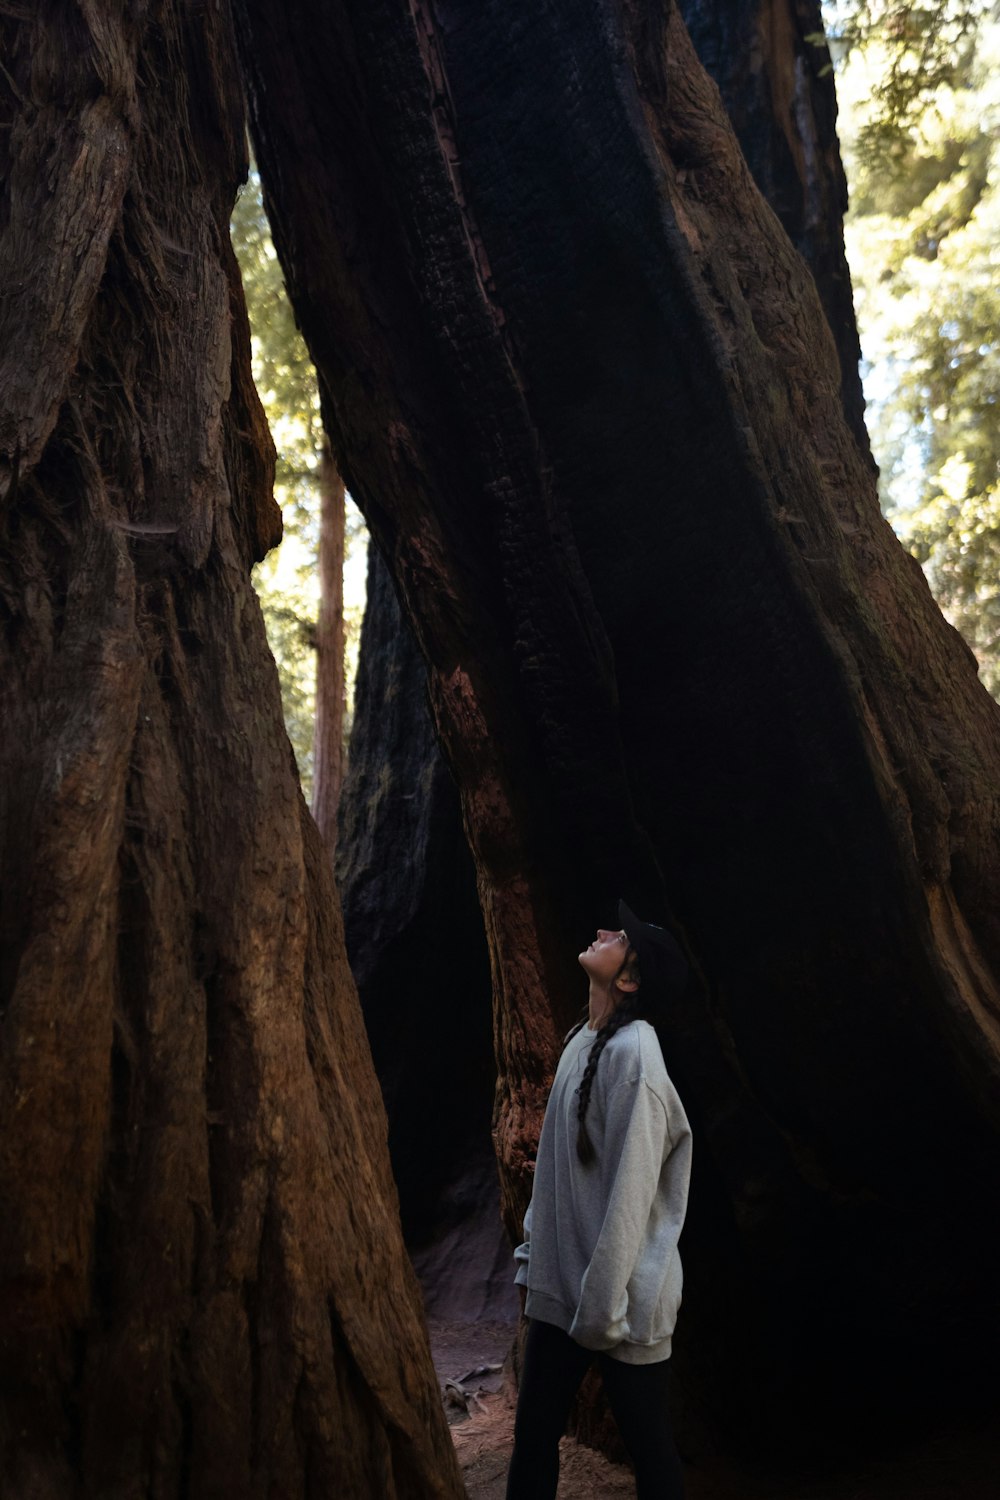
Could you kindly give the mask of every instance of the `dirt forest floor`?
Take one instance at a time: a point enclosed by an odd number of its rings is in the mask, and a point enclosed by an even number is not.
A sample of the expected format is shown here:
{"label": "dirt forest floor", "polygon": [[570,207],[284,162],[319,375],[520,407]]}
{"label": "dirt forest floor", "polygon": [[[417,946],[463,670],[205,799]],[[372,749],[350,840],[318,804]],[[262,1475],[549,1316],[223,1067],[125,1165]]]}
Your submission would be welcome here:
{"label": "dirt forest floor", "polygon": [[[903,1453],[873,1457],[840,1472],[783,1473],[779,1476],[737,1472],[719,1460],[685,1464],[686,1500],[997,1500],[1000,1495],[1000,1418],[966,1431],[940,1434]],[[509,1369],[504,1367],[514,1333],[510,1323],[461,1324],[430,1321],[432,1350],[469,1500],[502,1500],[512,1441],[514,1391]],[[635,1496],[631,1473],[570,1439],[563,1439],[559,1500],[601,1500]]]}

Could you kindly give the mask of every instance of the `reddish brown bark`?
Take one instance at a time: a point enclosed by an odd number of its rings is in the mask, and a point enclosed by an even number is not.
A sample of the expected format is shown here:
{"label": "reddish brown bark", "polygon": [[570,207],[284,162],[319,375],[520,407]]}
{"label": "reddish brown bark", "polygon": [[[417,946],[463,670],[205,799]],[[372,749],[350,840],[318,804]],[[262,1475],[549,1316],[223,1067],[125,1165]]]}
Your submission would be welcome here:
{"label": "reddish brown bark", "polygon": [[312,812],[324,843],[332,858],[337,843],[338,809],[343,781],[345,690],[345,638],[343,608],[343,576],[345,545],[345,487],[325,441],[320,462],[320,516],[318,562],[320,603],[316,634],[316,705],[314,739]]}
{"label": "reddish brown bark", "polygon": [[2,685],[0,1195],[0,1472],[5,1498],[461,1494],[399,1223],[378,1091],[349,971],[328,861],[297,786],[250,567],[281,534],[271,494],[272,450],[251,379],[247,319],[228,235],[228,214],[246,165],[243,114],[227,9],[163,1],[146,7],[51,4],[3,15],[0,283],[7,293],[0,318],[0,681]]}
{"label": "reddish brown bark", "polygon": [[[981,1378],[1000,1225],[987,1184],[997,1164],[998,710],[879,513],[870,466],[845,422],[838,357],[811,278],[759,193],[675,10],[658,4],[414,6],[391,0],[313,8],[239,0],[262,171],[289,286],[328,396],[341,469],[377,535],[426,658],[439,733],[460,787],[493,961],[499,1077],[496,1135],[510,1231],[517,1232],[547,1078],[580,989],[573,954],[620,887],[649,909],[673,908],[706,982],[676,1010],[670,1060],[695,1121],[699,1163],[686,1246],[689,1281],[676,1357],[681,1378],[733,1422],[835,1420],[839,1403],[879,1414],[926,1395],[926,1360]],[[843,1344],[845,1306],[856,1336]]]}

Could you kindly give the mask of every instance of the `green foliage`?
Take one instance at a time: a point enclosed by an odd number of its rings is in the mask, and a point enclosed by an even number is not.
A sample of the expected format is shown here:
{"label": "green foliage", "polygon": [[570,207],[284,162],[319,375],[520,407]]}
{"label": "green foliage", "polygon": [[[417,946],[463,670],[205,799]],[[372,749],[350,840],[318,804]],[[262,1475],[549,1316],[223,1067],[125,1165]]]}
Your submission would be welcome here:
{"label": "green foliage", "polygon": [[312,644],[319,604],[316,576],[319,447],[322,434],[315,374],[293,317],[263,206],[259,176],[253,171],[234,208],[230,231],[241,270],[250,319],[254,377],[277,448],[275,495],[283,513],[284,537],[281,546],[254,569],[253,582],[262,603],[269,643],[278,665],[285,721],[307,799],[311,792],[315,704],[315,664]]}
{"label": "green foliage", "polygon": [[239,262],[250,316],[254,377],[277,447],[276,495],[282,507],[287,527],[315,545],[316,483],[322,428],[315,371],[295,322],[267,221],[258,174],[253,170],[235,205],[231,223],[232,240]]}
{"label": "green foliage", "polygon": [[848,241],[866,369],[870,430],[882,473],[882,503],[899,536],[923,564],[938,601],[978,654],[983,679],[993,692],[1000,692],[1000,296],[997,284],[1000,229],[1000,17],[966,0],[951,0],[938,10],[882,10],[895,18],[895,29],[859,28],[840,79],[841,131],[852,194]]}
{"label": "green foliage", "polygon": [[[254,569],[253,582],[261,601],[269,642],[278,667],[286,727],[294,749],[305,796],[311,798],[315,709],[315,630],[319,606],[317,558],[320,505],[319,470],[323,433],[315,371],[295,322],[265,214],[258,174],[253,171],[235,206],[231,224],[232,239],[241,270],[250,319],[254,377],[277,449],[275,495],[284,516],[284,536],[281,546]],[[353,684],[363,606],[358,601],[345,609],[348,688]],[[347,542],[349,560],[365,547],[364,525],[355,507],[348,503]],[[350,724],[350,698],[344,733]]]}
{"label": "green foliage", "polygon": [[971,63],[979,31],[992,10],[989,0],[935,0],[929,5],[906,4],[899,0],[829,0],[824,10],[833,54],[842,58],[853,52],[877,53],[881,63],[871,91],[872,112],[859,133],[859,149],[882,147],[878,158],[889,171],[895,166],[891,144],[902,141],[943,89],[960,87]]}

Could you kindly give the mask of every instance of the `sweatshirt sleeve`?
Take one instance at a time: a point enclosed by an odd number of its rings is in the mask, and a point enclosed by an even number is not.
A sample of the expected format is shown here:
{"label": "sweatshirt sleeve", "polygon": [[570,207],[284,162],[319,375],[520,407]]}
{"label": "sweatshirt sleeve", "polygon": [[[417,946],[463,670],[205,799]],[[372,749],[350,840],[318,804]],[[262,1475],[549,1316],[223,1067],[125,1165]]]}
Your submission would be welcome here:
{"label": "sweatshirt sleeve", "polygon": [[523,1224],[524,1242],[517,1247],[514,1252],[514,1257],[517,1267],[513,1284],[527,1287],[528,1281],[528,1270],[530,1250],[530,1242],[532,1203],[529,1202]]}
{"label": "sweatshirt sleeve", "polygon": [[628,1285],[642,1248],[663,1165],[670,1143],[666,1112],[663,1103],[642,1077],[632,1080],[624,1079],[610,1091],[601,1164],[608,1186],[606,1211],[594,1250],[582,1280],[580,1298],[568,1335],[586,1348],[598,1351],[610,1349],[629,1339]]}

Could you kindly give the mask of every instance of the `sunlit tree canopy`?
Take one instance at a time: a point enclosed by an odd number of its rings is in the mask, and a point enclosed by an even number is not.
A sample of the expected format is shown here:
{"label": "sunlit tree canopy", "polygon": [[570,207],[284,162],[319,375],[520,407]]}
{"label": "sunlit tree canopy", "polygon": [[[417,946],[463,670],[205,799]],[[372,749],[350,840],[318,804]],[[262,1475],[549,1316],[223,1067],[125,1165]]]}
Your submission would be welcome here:
{"label": "sunlit tree canopy", "polygon": [[833,7],[827,15],[844,57],[838,78],[842,131],[851,191],[848,243],[865,361],[869,427],[880,466],[884,507],[900,537],[924,566],[939,602],[976,652],[983,679],[995,694],[1000,690],[1000,371],[997,337],[1000,318],[1000,11],[964,1],[926,9],[893,6]]}

